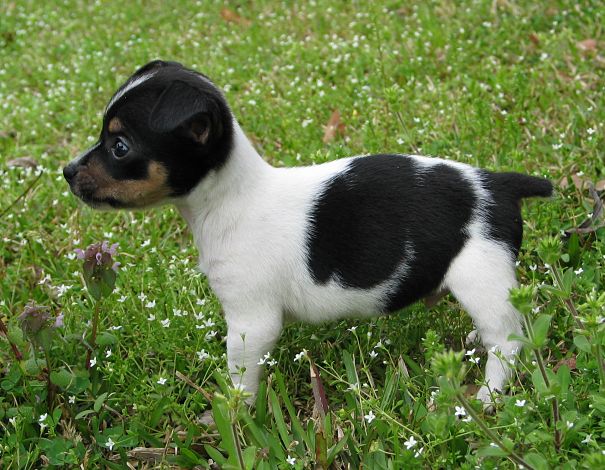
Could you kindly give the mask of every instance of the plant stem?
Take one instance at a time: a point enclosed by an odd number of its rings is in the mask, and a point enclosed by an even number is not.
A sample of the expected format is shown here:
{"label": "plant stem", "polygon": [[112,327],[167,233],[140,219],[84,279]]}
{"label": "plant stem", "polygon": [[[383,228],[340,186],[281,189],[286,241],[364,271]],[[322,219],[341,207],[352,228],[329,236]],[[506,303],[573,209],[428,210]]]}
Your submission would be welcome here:
{"label": "plant stem", "polygon": [[39,180],[43,174],[41,171],[38,175],[24,191],[8,206],[0,213],[0,218],[1,218],[21,199],[30,191]]}
{"label": "plant stem", "polygon": [[474,421],[497,446],[502,450],[507,453],[507,457],[516,464],[522,466],[526,469],[531,470],[535,469],[513,450],[509,450],[503,443],[498,435],[490,429],[472,407],[461,392],[457,392],[456,397]]}
{"label": "plant stem", "polygon": [[6,337],[11,347],[17,361],[21,361],[23,359],[23,355],[22,354],[18,348],[9,338],[8,334],[8,330],[6,326],[2,320],[0,320],[0,332],[2,332]]}
{"label": "plant stem", "polygon": [[43,349],[46,361],[47,371],[47,404],[49,409],[53,409],[54,399],[54,387],[52,383],[50,378],[52,370],[51,365],[50,356],[48,350],[44,347]]}
{"label": "plant stem", "polygon": [[93,316],[92,329],[90,344],[91,348],[87,351],[86,364],[86,369],[90,369],[90,364],[92,351],[96,346],[96,340],[99,318],[100,305],[101,303],[99,299],[95,303],[95,308]]}

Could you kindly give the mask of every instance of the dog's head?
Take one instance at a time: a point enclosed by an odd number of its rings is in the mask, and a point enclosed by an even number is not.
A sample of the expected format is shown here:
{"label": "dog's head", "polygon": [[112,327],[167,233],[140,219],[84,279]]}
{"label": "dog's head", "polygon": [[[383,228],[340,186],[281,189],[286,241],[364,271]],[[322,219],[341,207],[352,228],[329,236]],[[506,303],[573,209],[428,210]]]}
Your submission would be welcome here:
{"label": "dog's head", "polygon": [[185,195],[198,184],[209,171],[219,168],[227,159],[233,143],[233,117],[221,92],[208,78],[175,62],[153,61],[141,68],[120,87],[106,107],[99,141],[67,165],[63,171],[73,193],[94,208],[138,208],[150,206]]}

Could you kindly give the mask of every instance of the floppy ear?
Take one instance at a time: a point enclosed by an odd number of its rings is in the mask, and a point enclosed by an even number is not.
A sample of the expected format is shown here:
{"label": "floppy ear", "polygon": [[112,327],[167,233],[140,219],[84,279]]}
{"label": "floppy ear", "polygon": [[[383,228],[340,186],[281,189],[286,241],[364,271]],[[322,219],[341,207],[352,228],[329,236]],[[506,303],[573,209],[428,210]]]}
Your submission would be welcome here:
{"label": "floppy ear", "polygon": [[172,132],[180,128],[185,131],[186,136],[198,143],[206,144],[212,134],[220,134],[220,125],[216,115],[218,110],[214,100],[201,90],[183,81],[177,80],[170,84],[161,95],[152,110],[149,121],[150,126],[153,131],[160,133]]}

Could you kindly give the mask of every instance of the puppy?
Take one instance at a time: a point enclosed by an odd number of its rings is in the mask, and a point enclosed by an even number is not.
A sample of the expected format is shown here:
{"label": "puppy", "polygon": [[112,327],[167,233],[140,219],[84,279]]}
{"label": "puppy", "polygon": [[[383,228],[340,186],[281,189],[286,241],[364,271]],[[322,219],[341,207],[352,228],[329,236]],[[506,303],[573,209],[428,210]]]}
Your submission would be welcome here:
{"label": "puppy", "polygon": [[367,317],[397,311],[412,303],[445,292],[452,292],[472,318],[488,355],[484,384],[477,397],[487,403],[491,402],[490,390],[501,390],[510,375],[509,365],[521,344],[507,339],[511,333],[522,333],[520,316],[508,299],[509,290],[516,286],[515,261],[522,241],[521,198],[551,196],[552,184],[545,179],[514,173],[494,173],[455,162],[412,155],[379,155],[345,158],[315,166],[292,168],[273,168],[259,156],[232,114],[222,93],[207,77],[174,62],[154,61],[141,68],[116,92],[106,107],[99,141],[63,169],[73,193],[94,208],[138,209],[165,203],[174,204],[187,221],[199,252],[199,265],[222,304],[228,325],[227,346],[228,365],[233,381],[255,395],[260,378],[259,359],[273,348],[286,321],[322,322],[348,317]]}

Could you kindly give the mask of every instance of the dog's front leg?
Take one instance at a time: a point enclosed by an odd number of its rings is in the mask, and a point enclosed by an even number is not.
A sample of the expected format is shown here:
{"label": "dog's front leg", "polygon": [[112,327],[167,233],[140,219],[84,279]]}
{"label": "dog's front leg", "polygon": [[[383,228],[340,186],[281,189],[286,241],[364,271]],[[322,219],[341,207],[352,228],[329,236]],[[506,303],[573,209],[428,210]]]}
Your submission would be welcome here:
{"label": "dog's front leg", "polygon": [[262,368],[260,361],[266,353],[271,352],[280,335],[282,327],[282,317],[276,312],[264,310],[260,311],[253,309],[243,313],[229,312],[226,316],[228,329],[227,342],[227,355],[229,371],[234,385],[243,387],[245,391],[253,395],[246,399],[249,404],[253,402],[258,389]]}

